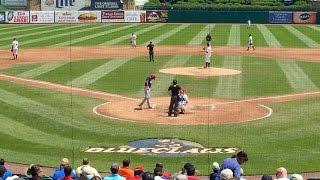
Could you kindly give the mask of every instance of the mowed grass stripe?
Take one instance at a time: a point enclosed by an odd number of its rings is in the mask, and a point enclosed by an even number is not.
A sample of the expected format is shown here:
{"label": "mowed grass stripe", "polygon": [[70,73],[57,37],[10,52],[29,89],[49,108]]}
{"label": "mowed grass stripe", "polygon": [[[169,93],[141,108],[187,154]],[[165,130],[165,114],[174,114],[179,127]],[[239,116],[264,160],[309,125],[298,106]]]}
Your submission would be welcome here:
{"label": "mowed grass stripe", "polygon": [[295,35],[290,32],[285,28],[283,26],[267,25],[266,26],[278,40],[284,48],[285,47],[300,47],[305,48],[306,46],[306,44],[295,36]]}
{"label": "mowed grass stripe", "polygon": [[315,48],[319,47],[319,44],[307,36],[296,29],[290,25],[283,25],[283,27],[287,29],[287,30],[293,34],[299,39],[304,42],[307,46],[308,47]]}
{"label": "mowed grass stripe", "polygon": [[[164,94],[167,90],[166,88],[169,87],[170,84],[176,77],[177,76],[173,74],[169,74],[159,73],[155,83],[153,84],[155,84],[152,89],[152,94],[156,96],[159,96]],[[176,56],[174,56],[165,64],[160,69],[172,68],[177,67],[183,67],[191,57],[190,55],[186,56],[182,56],[178,55]]]}
{"label": "mowed grass stripe", "polygon": [[13,120],[13,119],[6,117],[0,114],[0,118],[1,128],[5,129],[6,130],[1,132],[7,135],[14,137],[18,139],[22,139],[22,140],[45,145],[58,147],[70,149],[69,148],[70,143],[72,143],[75,148],[83,146],[83,142],[78,140],[74,140],[70,138],[65,138],[61,136],[59,136],[55,134],[51,134],[45,133],[36,129],[35,129]]}
{"label": "mowed grass stripe", "polygon": [[[110,33],[116,32],[119,31],[124,30],[137,25],[138,24],[134,24],[132,25],[124,26],[112,29],[105,31],[100,32],[96,32],[93,34],[88,35],[73,39],[70,40],[72,41],[67,41],[59,43],[52,45],[53,46],[61,46],[72,45],[81,42],[97,37],[109,34]],[[94,28],[95,29],[104,28],[111,25],[112,24],[108,24],[106,25]],[[94,29],[90,29],[91,32]]]}
{"label": "mowed grass stripe", "polygon": [[[178,33],[182,30],[190,26],[190,24],[183,24],[171,30],[164,33],[157,37],[152,39],[151,42],[152,40],[153,44],[158,44],[172,36]],[[150,42],[148,41],[144,42],[143,44],[147,45]]]}
{"label": "mowed grass stripe", "polygon": [[[67,26],[55,26],[54,29],[48,28],[46,30],[42,31],[38,31],[36,32],[32,31],[32,32],[19,35],[13,36],[18,39],[20,46],[21,44],[21,43],[29,40],[30,39],[34,39],[34,36],[40,37],[40,35],[46,35],[49,33],[60,31],[67,30],[75,27]],[[0,47],[9,46],[6,44],[10,43],[9,45],[11,44],[12,38],[10,37],[5,37],[7,38],[3,38],[0,40],[0,44],[5,44],[1,46]],[[48,36],[44,36],[46,37]],[[59,29],[56,29],[57,28]]]}
{"label": "mowed grass stripe", "polygon": [[240,46],[241,42],[240,41],[240,25],[232,25],[230,31],[229,37],[227,45],[230,46]]}
{"label": "mowed grass stripe", "polygon": [[267,45],[265,39],[260,31],[257,27],[258,26],[254,25],[249,28],[248,29],[246,25],[242,25],[240,26],[241,44],[243,46],[247,46],[247,42],[249,34],[251,34],[253,38],[254,44],[255,46],[266,47]]}
{"label": "mowed grass stripe", "polygon": [[[153,43],[154,44],[158,44],[164,40],[177,33],[186,28],[190,26],[190,24],[183,24],[179,26],[178,27],[171,30],[151,40]],[[147,41],[142,44],[147,44],[150,42],[148,41]]]}
{"label": "mowed grass stripe", "polygon": [[[277,61],[277,63],[286,76],[287,80],[295,92],[301,92],[306,90],[315,89],[316,89],[316,87],[313,83],[300,67],[297,65],[295,61],[287,61],[279,60],[281,61]],[[277,40],[267,28],[266,28],[261,31],[263,35],[267,40],[268,37],[270,41],[267,41],[267,42],[269,46],[274,45],[276,46],[274,47],[281,47],[281,45]],[[260,26],[265,26],[263,25],[262,25]]]}
{"label": "mowed grass stripe", "polygon": [[[130,34],[127,34],[123,36],[107,41],[99,44],[100,45],[113,45],[129,39],[132,33],[128,33]],[[135,33],[137,36],[146,32],[151,31],[165,25],[166,24],[158,24],[151,26],[140,30],[135,32]]]}
{"label": "mowed grass stripe", "polygon": [[[216,88],[214,94],[215,95],[219,97],[230,98],[240,98],[242,97],[241,90],[241,82],[242,76],[240,73],[239,75],[225,76],[219,77],[219,80]],[[225,56],[223,66],[223,68],[226,68],[240,70],[243,68],[241,66],[242,60],[241,56]]]}
{"label": "mowed grass stripe", "polygon": [[118,68],[133,58],[115,58],[100,66],[90,71],[75,79],[68,83],[74,85],[74,86],[85,87],[93,83],[103,77],[107,75],[111,72]]}
{"label": "mowed grass stripe", "polygon": [[48,63],[41,66],[30,70],[19,74],[17,75],[19,76],[27,78],[33,78],[41,75],[50,71],[52,71],[70,62],[67,61],[56,61],[58,62]]}
{"label": "mowed grass stripe", "polygon": [[277,39],[272,33],[265,25],[259,24],[258,23],[257,27],[260,31],[266,42],[269,47],[281,47],[281,45],[279,41]]}
{"label": "mowed grass stripe", "polygon": [[12,30],[10,29],[5,32],[0,33],[0,36],[3,36],[9,34],[9,35],[12,34],[12,39],[15,35],[28,31],[32,31],[45,28],[47,28],[49,27],[45,25],[41,25],[39,26],[30,26],[30,28],[26,27],[24,27],[20,29],[16,30],[14,29]]}
{"label": "mowed grass stripe", "polygon": [[229,38],[228,38],[230,34],[231,25],[227,24],[217,24],[213,30],[213,32],[212,37],[215,45],[227,45],[228,43]]}
{"label": "mowed grass stripe", "polygon": [[189,45],[198,45],[202,44],[202,43],[205,39],[206,36],[209,31],[210,28],[214,28],[215,25],[214,24],[212,25],[207,25],[195,36],[194,36],[188,44]]}
{"label": "mowed grass stripe", "polygon": [[302,69],[297,65],[295,61],[288,61],[281,60],[277,61],[278,64],[281,68],[285,74],[291,86],[294,90],[296,92],[301,92],[313,90],[317,90],[318,89],[316,85],[312,82]]}
{"label": "mowed grass stripe", "polygon": [[320,44],[320,38],[319,34],[320,30],[318,31],[314,29],[309,26],[303,25],[304,26],[299,25],[297,25],[293,27],[295,28],[300,31],[300,32],[304,34],[315,41],[319,44]]}
{"label": "mowed grass stripe", "polygon": [[[20,42],[20,44],[21,46],[29,44],[38,43],[40,45],[42,44],[38,42],[40,42],[43,41],[57,38],[62,37],[69,34],[74,33],[79,33],[84,32],[89,30],[87,29],[91,29],[93,27],[88,27],[91,25],[83,25],[81,26],[76,26],[78,27],[72,26],[65,29],[78,29],[80,30],[75,30],[71,32],[69,31],[68,33],[68,31],[64,33],[56,34],[48,36],[43,37],[41,38],[31,39],[26,41]],[[54,43],[54,41],[49,41],[52,43]]]}

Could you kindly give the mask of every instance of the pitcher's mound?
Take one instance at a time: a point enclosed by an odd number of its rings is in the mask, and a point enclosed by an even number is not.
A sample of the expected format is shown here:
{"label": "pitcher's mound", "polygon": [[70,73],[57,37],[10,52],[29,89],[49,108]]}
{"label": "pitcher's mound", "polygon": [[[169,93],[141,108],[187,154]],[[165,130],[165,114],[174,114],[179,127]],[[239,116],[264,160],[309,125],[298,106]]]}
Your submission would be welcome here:
{"label": "pitcher's mound", "polygon": [[162,69],[158,72],[169,74],[183,75],[196,76],[224,76],[240,74],[241,72],[242,71],[231,69],[220,68],[216,68],[210,67],[211,68],[195,67],[178,67],[176,68],[172,68]]}

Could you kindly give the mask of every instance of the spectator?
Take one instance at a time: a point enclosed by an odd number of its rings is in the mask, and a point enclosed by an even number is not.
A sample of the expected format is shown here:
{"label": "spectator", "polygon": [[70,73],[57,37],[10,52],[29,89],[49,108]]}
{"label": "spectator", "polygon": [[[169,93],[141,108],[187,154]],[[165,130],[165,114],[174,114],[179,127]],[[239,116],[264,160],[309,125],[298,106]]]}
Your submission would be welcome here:
{"label": "spectator", "polygon": [[[54,171],[52,176],[53,180],[59,180],[64,178],[65,174],[64,169],[66,168],[64,167],[69,167],[69,160],[67,158],[63,158],[60,163],[60,167],[58,168]],[[74,178],[75,176],[76,178],[75,172],[72,172],[71,176]]]}
{"label": "spectator", "polygon": [[178,174],[174,176],[173,179],[174,180],[187,180],[188,178],[186,175],[182,174]]}
{"label": "spectator", "polygon": [[272,180],[272,176],[270,175],[263,175],[261,179],[262,180]]}
{"label": "spectator", "polygon": [[235,179],[240,179],[241,177],[241,169],[240,165],[244,163],[249,160],[248,159],[247,154],[243,151],[239,151],[236,155],[229,158],[226,158],[223,162],[220,167],[221,170],[228,169],[230,169],[233,173],[233,177],[234,175]]}
{"label": "spectator", "polygon": [[126,159],[123,160],[123,164],[119,169],[119,175],[126,178],[126,179],[130,179],[129,178],[134,176],[134,171],[130,169],[129,170],[130,160]]}
{"label": "spectator", "polygon": [[83,165],[77,168],[76,171],[78,177],[81,177],[81,175],[90,179],[95,176],[101,177],[95,168],[91,167],[90,162],[91,161],[87,158],[84,158],[83,161]]}
{"label": "spectator", "polygon": [[188,180],[199,180],[199,179],[196,175],[195,171],[195,167],[192,165],[191,165],[187,167],[186,170],[188,178]]}
{"label": "spectator", "polygon": [[162,168],[160,167],[156,167],[154,170],[154,180],[165,180],[162,176]]}
{"label": "spectator", "polygon": [[290,178],[290,180],[303,180],[303,177],[299,174],[292,174]]}
{"label": "spectator", "polygon": [[287,176],[287,170],[283,167],[279,167],[276,171],[276,180],[289,180]]}
{"label": "spectator", "polygon": [[124,180],[126,179],[118,174],[119,172],[119,165],[115,163],[113,164],[112,164],[110,168],[111,174],[108,176],[104,177],[104,179],[102,180]]}
{"label": "spectator", "polygon": [[221,172],[220,179],[223,180],[229,180],[234,179],[233,176],[234,176],[232,170],[228,169],[223,169]]}
{"label": "spectator", "polygon": [[5,166],[5,161],[2,157],[0,160],[0,167],[2,168],[3,165],[3,169],[1,170],[5,170],[1,176],[0,174],[0,178],[2,178],[4,180],[8,177],[11,177],[13,175],[11,171],[7,170]]}
{"label": "spectator", "polygon": [[32,165],[34,164],[30,165],[30,166],[27,171],[27,174],[28,180],[42,180],[43,173],[42,168],[38,165]]}
{"label": "spectator", "polygon": [[156,163],[156,167],[160,167],[162,170],[162,177],[165,179],[170,179],[170,173],[164,169],[163,164],[164,163],[158,162]]}
{"label": "spectator", "polygon": [[128,179],[129,180],[141,180],[141,177],[143,173],[144,169],[144,167],[142,166],[137,166],[134,170],[134,176]]}
{"label": "spectator", "polygon": [[64,175],[63,180],[72,180],[73,179],[71,175],[72,173],[72,168],[70,166],[66,166],[65,168],[64,166]]}
{"label": "spectator", "polygon": [[212,165],[212,169],[213,171],[210,175],[210,180],[220,180],[220,168],[218,163],[216,162],[215,161]]}
{"label": "spectator", "polygon": [[154,180],[154,174],[153,174],[149,172],[145,172],[144,174],[143,172],[141,179],[144,180]]}
{"label": "spectator", "polygon": [[194,166],[190,163],[185,163],[183,169],[182,167],[182,172],[181,173],[185,175],[187,175],[187,170],[190,166]]}

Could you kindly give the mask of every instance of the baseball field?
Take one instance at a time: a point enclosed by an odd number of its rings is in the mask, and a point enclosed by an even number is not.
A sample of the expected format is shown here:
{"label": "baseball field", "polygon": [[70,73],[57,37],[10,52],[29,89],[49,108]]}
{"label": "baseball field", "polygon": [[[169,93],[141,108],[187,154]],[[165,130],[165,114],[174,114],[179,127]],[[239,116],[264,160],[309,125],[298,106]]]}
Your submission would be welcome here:
{"label": "baseball field", "polygon": [[[129,153],[84,152],[89,148],[125,147],[132,141],[144,139],[180,139],[194,142],[208,148],[236,148],[246,150],[250,160],[242,166],[246,175],[273,173],[277,167],[284,166],[290,173],[311,172],[319,171],[320,151],[319,131],[320,127],[320,72],[320,25],[253,25],[249,28],[245,25],[237,24],[110,24],[0,25],[0,121],[1,125],[0,138],[0,155],[8,161],[24,163],[36,163],[49,166],[57,166],[62,157],[70,157],[73,167],[79,166],[83,157],[89,157],[94,167],[101,171],[108,172],[109,165],[114,162],[120,163],[125,158],[130,158],[133,166],[142,164],[151,172],[156,162],[161,161],[170,172],[178,172],[185,162],[193,162],[201,175],[208,175],[211,171],[211,163],[215,161],[221,163],[223,159],[231,155],[227,153],[192,153],[182,156],[164,156]],[[185,88],[189,98],[187,113],[176,118],[165,116],[170,99],[167,90],[174,78]],[[157,77],[152,86],[152,101],[155,105],[154,109],[135,110],[143,96],[143,87],[145,78],[152,73],[156,73]],[[203,69],[205,55],[201,51],[205,44],[205,36],[209,31],[213,37],[213,55],[211,61],[212,68]],[[10,46],[13,38],[19,41],[19,60],[11,60]],[[155,62],[149,62],[148,52],[146,46],[150,40],[155,44]],[[256,51],[246,51],[248,34],[252,34]],[[129,39],[132,32],[137,34],[137,48],[131,48]],[[236,70],[240,73],[226,75],[222,72]]]}

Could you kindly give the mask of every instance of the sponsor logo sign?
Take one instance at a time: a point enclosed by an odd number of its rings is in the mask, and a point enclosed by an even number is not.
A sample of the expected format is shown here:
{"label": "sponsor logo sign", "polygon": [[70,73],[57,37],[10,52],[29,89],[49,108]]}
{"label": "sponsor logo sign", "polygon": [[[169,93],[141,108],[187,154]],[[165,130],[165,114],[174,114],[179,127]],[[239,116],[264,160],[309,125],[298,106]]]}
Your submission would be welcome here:
{"label": "sponsor logo sign", "polygon": [[315,12],[294,12],[293,15],[293,22],[299,24],[314,24],[316,23],[317,13]]}
{"label": "sponsor logo sign", "polygon": [[78,11],[78,15],[77,18],[78,22],[83,23],[96,23],[101,22],[101,11]]}
{"label": "sponsor logo sign", "polygon": [[54,23],[54,11],[30,11],[30,23]]}
{"label": "sponsor logo sign", "polygon": [[125,11],[124,16],[125,22],[145,22],[146,16],[146,11]]}
{"label": "sponsor logo sign", "polygon": [[26,8],[27,4],[27,0],[1,0],[1,5],[10,6],[25,6]]}
{"label": "sponsor logo sign", "polygon": [[55,23],[77,23],[77,12],[75,11],[55,11]]}
{"label": "sponsor logo sign", "polygon": [[292,12],[282,11],[269,11],[269,23],[292,23],[293,19],[293,14]]}
{"label": "sponsor logo sign", "polygon": [[146,21],[149,22],[168,22],[168,11],[146,11]]}
{"label": "sponsor logo sign", "polygon": [[91,3],[91,9],[102,10],[122,10],[123,8],[123,3],[119,0],[92,0]]}
{"label": "sponsor logo sign", "polygon": [[29,23],[29,11],[6,11],[6,22],[9,23]]}
{"label": "sponsor logo sign", "polygon": [[5,21],[5,13],[4,12],[0,12],[0,23],[4,23]]}
{"label": "sponsor logo sign", "polygon": [[111,10],[109,11],[101,11],[101,21],[104,22],[124,22],[124,17],[125,12],[123,11],[115,11]]}
{"label": "sponsor logo sign", "polygon": [[223,153],[228,154],[232,154],[239,150],[239,148],[233,147],[210,147],[210,148],[202,146],[201,144],[189,141],[177,139],[146,139],[130,142],[126,145],[117,147],[90,147],[85,150],[85,152],[92,153],[133,153],[149,155],[164,156],[185,156],[191,154],[219,154]]}
{"label": "sponsor logo sign", "polygon": [[101,12],[99,11],[55,11],[55,23],[92,23],[101,22]]}
{"label": "sponsor logo sign", "polygon": [[41,0],[41,10],[44,11],[55,11],[53,10],[60,11],[76,11],[91,7],[91,0]]}

